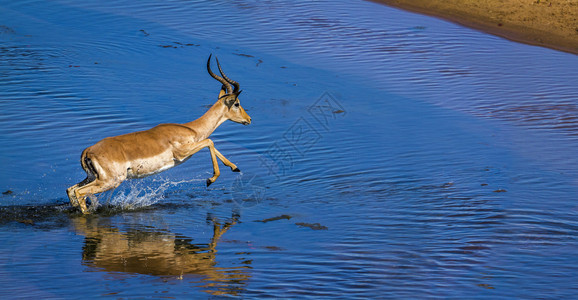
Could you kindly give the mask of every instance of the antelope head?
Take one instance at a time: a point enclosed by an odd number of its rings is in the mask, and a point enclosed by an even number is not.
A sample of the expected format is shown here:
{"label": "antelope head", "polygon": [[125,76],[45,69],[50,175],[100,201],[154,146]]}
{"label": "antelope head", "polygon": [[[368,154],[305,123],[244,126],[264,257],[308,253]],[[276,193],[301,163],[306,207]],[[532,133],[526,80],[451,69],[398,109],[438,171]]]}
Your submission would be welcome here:
{"label": "antelope head", "polygon": [[224,106],[225,104],[227,110],[224,115],[228,120],[245,125],[249,125],[251,122],[251,117],[246,112],[240,104],[239,96],[241,92],[239,83],[227,77],[223,71],[217,58],[216,60],[221,77],[212,72],[210,64],[212,55],[211,53],[207,62],[207,68],[208,72],[211,76],[222,84],[218,99]]}

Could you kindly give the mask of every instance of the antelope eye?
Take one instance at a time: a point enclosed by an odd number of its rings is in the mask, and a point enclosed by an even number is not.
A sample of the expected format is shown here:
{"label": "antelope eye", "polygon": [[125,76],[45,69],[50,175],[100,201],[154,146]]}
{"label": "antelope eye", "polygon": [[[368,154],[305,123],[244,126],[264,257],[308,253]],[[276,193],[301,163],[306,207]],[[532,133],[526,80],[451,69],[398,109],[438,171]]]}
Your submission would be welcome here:
{"label": "antelope eye", "polygon": [[236,106],[234,107],[239,107],[240,105],[238,102],[234,104]]}

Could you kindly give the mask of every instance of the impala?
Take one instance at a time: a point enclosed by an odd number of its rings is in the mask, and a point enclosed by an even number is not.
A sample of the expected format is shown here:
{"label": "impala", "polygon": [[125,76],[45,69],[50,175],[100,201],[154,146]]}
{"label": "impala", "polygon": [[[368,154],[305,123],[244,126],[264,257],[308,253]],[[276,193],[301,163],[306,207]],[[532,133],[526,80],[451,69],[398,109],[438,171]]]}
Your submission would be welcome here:
{"label": "impala", "polygon": [[207,70],[210,75],[222,84],[218,99],[206,113],[199,118],[191,122],[183,124],[161,124],[148,130],[106,138],[87,148],[82,152],[80,163],[87,175],[86,179],[66,190],[72,207],[80,207],[83,214],[89,213],[86,203],[86,197],[107,191],[116,188],[126,179],[140,178],[161,172],[182,163],[203,148],[209,148],[213,169],[213,176],[205,181],[208,186],[217,180],[220,174],[217,157],[234,172],[239,172],[238,167],[226,158],[215,148],[212,140],[208,138],[217,127],[227,120],[247,125],[251,124],[251,119],[239,103],[240,85],[226,76],[217,60],[218,69],[222,77],[213,73],[211,69],[211,55],[207,62]]}

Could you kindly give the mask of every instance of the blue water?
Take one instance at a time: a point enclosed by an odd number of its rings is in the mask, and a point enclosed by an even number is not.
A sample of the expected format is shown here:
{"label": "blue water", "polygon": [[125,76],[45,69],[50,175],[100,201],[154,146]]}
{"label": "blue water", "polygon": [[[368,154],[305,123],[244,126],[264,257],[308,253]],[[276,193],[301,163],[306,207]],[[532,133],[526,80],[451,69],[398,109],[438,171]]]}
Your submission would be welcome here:
{"label": "blue water", "polygon": [[[79,297],[156,298],[266,297],[273,298],[572,298],[577,292],[578,254],[578,155],[578,56],[513,42],[438,20],[369,2],[355,1],[111,1],[29,1],[0,1],[0,192],[0,284],[0,298],[75,298]],[[217,148],[243,171],[240,175],[222,167],[221,177],[207,189],[204,180],[213,175],[209,155],[204,149],[182,165],[152,177],[124,182],[117,190],[99,196],[100,208],[88,218],[69,207],[65,189],[85,178],[78,161],[81,151],[104,137],[147,129],[163,122],[185,123],[199,117],[217,98],[220,86],[204,69],[209,54],[217,55],[228,75],[242,84],[242,104],[254,121],[249,127],[227,122],[211,136]]]}

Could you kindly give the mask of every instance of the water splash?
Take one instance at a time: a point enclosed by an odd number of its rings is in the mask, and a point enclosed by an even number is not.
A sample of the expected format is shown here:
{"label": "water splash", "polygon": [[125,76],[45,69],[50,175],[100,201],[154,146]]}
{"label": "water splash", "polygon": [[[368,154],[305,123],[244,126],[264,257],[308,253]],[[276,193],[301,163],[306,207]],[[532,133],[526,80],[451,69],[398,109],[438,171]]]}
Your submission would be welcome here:
{"label": "water splash", "polygon": [[[151,206],[166,198],[167,191],[169,190],[182,185],[195,182],[204,181],[201,179],[197,179],[177,181],[172,181],[166,178],[152,180],[152,182],[139,180],[133,181],[128,181],[124,183],[125,187],[121,190],[109,195],[104,206],[116,209],[125,210],[135,210]],[[106,198],[102,196],[91,199],[92,205],[88,208],[92,213],[102,206],[99,201],[99,198]]]}

